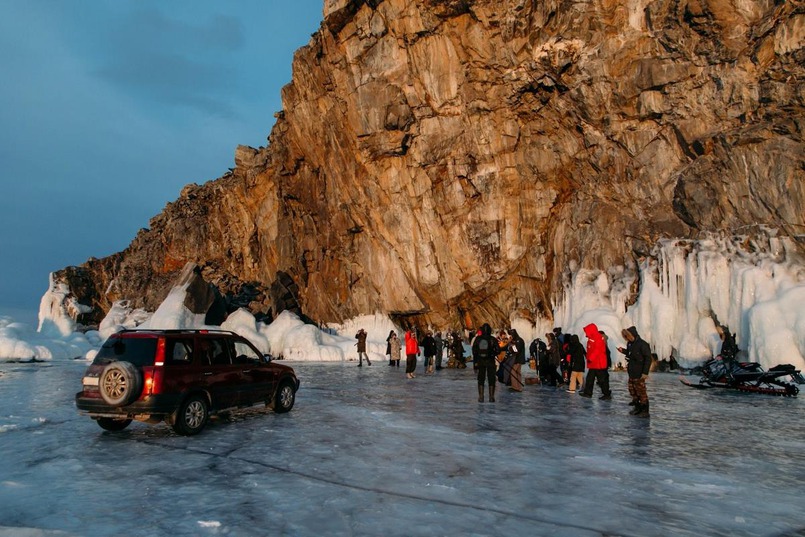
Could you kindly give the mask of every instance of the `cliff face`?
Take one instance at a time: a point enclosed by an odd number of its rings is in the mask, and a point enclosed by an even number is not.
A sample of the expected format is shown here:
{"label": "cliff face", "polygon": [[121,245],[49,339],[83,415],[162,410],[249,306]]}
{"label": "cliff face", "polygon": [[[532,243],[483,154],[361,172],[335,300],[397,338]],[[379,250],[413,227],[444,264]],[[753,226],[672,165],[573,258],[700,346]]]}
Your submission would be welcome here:
{"label": "cliff face", "polygon": [[265,149],[237,148],[234,173],[201,186],[190,185],[119,254],[58,273],[82,302],[106,311],[113,300],[126,298],[153,311],[184,264],[193,261],[230,302],[257,311],[299,309],[314,320],[335,321],[377,311],[439,325],[505,320],[512,311],[548,316],[568,268],[601,269],[631,265],[661,237],[694,237],[702,231],[732,231],[760,223],[801,239],[805,226],[805,149],[802,138],[805,97],[805,4],[798,2],[707,0],[554,1],[512,0],[326,0],[322,27],[294,57],[292,82],[283,89],[283,106]]}

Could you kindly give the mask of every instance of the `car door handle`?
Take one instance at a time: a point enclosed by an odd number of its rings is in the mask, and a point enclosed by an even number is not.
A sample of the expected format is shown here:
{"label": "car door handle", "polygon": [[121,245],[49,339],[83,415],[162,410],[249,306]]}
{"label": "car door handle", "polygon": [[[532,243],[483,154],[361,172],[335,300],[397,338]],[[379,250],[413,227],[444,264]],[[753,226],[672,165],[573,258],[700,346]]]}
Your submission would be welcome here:
{"label": "car door handle", "polygon": [[212,372],[204,372],[204,376],[211,376],[212,374]]}
{"label": "car door handle", "polygon": [[249,369],[245,370],[242,370],[242,373],[249,373],[252,371]]}

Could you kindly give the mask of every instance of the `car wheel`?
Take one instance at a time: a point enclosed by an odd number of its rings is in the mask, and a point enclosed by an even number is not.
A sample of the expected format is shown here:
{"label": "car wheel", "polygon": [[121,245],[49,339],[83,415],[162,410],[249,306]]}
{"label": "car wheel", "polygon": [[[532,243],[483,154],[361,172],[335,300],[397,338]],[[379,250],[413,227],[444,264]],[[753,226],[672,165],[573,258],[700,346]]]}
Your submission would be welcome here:
{"label": "car wheel", "polygon": [[280,384],[275,396],[275,400],[273,408],[276,413],[284,413],[289,411],[293,408],[295,401],[295,390],[291,382],[285,381]]}
{"label": "car wheel", "polygon": [[142,376],[139,370],[132,363],[123,361],[109,363],[101,373],[99,380],[99,388],[102,399],[110,406],[125,406],[135,401],[139,396],[142,390]]}
{"label": "car wheel", "polygon": [[125,429],[133,421],[130,419],[97,418],[98,425],[105,430],[110,431],[120,431]]}
{"label": "car wheel", "polygon": [[173,428],[176,433],[184,436],[188,436],[198,434],[205,426],[209,417],[209,411],[207,402],[205,398],[199,395],[194,395],[184,401],[177,412],[173,424]]}

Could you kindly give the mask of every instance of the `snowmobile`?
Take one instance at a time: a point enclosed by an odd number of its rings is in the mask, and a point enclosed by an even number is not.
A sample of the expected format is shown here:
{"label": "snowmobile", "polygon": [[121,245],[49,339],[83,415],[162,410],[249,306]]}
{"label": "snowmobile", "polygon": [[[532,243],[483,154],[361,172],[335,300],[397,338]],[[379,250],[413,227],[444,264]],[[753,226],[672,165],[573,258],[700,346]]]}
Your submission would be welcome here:
{"label": "snowmobile", "polygon": [[[698,383],[692,383],[680,376],[680,381],[687,386],[703,389],[716,387],[733,389],[745,392],[794,397],[800,392],[796,384],[805,384],[805,379],[799,370],[790,364],[775,365],[766,372],[758,362],[742,362],[732,359],[724,359],[721,355],[709,360],[702,366],[701,377]],[[785,377],[792,382],[783,381]]]}

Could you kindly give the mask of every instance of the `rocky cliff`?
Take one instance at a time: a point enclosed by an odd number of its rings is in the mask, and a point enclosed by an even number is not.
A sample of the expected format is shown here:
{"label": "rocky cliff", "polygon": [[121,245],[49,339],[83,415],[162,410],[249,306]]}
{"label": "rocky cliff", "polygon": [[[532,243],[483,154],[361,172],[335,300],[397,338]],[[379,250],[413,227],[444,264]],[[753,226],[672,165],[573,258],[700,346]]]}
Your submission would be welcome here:
{"label": "rocky cliff", "polygon": [[736,231],[761,223],[795,239],[801,254],[805,229],[805,148],[802,137],[805,97],[805,3],[743,0],[585,0],[325,0],[321,29],[294,56],[292,81],[282,90],[283,105],[265,148],[237,147],[234,172],[204,185],[189,185],[121,253],[61,271],[55,278],[68,283],[80,302],[93,305],[100,316],[118,298],[154,310],[185,263],[194,262],[231,307],[244,304],[257,313],[293,308],[318,321],[339,321],[362,313],[385,312],[403,321],[452,325],[506,320],[513,311],[549,318],[569,270],[630,267],[662,237],[694,237],[705,231]]}

